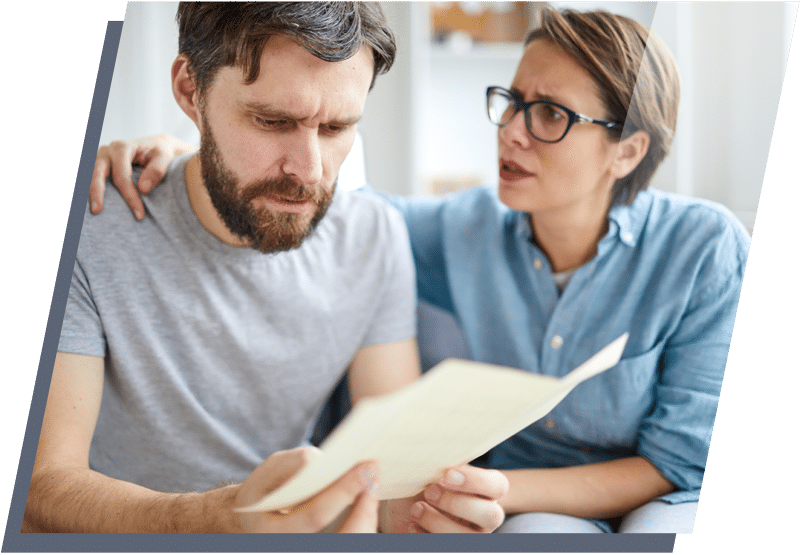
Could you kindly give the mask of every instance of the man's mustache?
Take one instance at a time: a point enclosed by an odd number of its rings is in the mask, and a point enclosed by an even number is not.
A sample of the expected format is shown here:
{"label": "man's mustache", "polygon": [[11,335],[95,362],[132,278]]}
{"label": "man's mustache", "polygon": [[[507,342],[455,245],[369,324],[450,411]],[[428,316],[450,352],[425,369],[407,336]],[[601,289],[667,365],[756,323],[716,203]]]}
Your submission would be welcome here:
{"label": "man's mustache", "polygon": [[293,201],[301,202],[310,201],[319,201],[323,195],[323,187],[319,186],[308,186],[298,182],[288,176],[275,179],[265,179],[261,181],[253,183],[244,188],[242,192],[242,201],[249,202],[256,198],[264,196],[272,196]]}

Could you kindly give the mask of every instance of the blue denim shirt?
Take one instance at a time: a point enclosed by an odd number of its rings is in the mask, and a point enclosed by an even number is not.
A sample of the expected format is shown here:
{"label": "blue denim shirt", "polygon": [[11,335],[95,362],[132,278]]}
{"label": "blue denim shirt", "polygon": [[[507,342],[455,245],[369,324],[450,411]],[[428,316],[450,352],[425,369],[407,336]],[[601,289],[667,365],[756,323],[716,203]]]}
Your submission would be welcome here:
{"label": "blue denim shirt", "polygon": [[558,292],[547,257],[533,242],[528,215],[502,205],[494,188],[477,188],[452,197],[427,199],[399,197],[389,199],[406,217],[416,264],[419,298],[452,314],[461,325],[472,359],[554,376],[563,376],[624,332],[631,334],[619,365],[577,386],[550,414],[493,449],[488,456],[488,466],[503,469],[571,466],[639,455],[649,460],[678,490],[662,498],[670,503],[698,500],[750,241],[747,231],[728,210],[714,203],[651,190],[640,193],[632,206],[616,206],[609,212],[609,232],[600,240],[596,256],[576,271],[562,295]]}

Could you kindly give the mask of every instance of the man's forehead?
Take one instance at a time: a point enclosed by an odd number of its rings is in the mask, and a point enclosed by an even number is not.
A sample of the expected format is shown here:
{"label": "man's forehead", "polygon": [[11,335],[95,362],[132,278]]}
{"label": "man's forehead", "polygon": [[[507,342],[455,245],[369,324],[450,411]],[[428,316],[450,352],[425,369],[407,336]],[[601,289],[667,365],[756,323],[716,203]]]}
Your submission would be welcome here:
{"label": "man's forehead", "polygon": [[320,110],[345,123],[360,119],[372,79],[373,63],[371,48],[363,47],[355,56],[340,62],[328,62],[318,58],[287,37],[278,35],[270,38],[262,51],[258,75],[254,82],[249,82],[248,75],[244,68],[229,66],[220,68],[211,88],[218,89],[218,95],[242,108],[253,112],[278,115],[282,114],[293,119],[303,119]]}
{"label": "man's forehead", "polygon": [[312,71],[322,74],[347,72],[354,73],[368,73],[371,79],[374,68],[374,59],[371,47],[365,44],[352,56],[340,61],[326,61],[311,52],[290,37],[282,34],[278,34],[270,37],[265,43],[261,52],[260,65],[260,70],[282,69],[292,65],[297,69]]}

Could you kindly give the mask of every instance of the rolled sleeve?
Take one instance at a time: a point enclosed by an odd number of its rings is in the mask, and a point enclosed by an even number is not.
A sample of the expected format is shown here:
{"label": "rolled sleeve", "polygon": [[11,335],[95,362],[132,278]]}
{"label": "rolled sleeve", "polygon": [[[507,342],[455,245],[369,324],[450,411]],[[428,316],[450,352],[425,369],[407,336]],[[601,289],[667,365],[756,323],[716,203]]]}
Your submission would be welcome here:
{"label": "rolled sleeve", "polygon": [[665,496],[664,500],[673,502],[697,500],[704,473],[741,287],[743,268],[743,263],[731,273],[715,271],[714,284],[694,294],[694,302],[688,308],[662,354],[655,394],[655,409],[642,423],[636,451],[655,465],[657,469],[681,491]]}

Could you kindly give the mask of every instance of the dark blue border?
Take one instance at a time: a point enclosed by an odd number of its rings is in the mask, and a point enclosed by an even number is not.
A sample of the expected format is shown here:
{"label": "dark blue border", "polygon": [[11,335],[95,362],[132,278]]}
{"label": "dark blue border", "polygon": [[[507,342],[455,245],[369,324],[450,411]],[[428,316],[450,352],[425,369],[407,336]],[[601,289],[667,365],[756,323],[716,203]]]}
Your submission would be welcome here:
{"label": "dark blue border", "polygon": [[353,535],[274,534],[270,535],[142,534],[24,534],[20,532],[32,469],[56,352],[91,179],[122,29],[122,22],[113,21],[108,24],[67,226],[25,435],[2,548],[3,552],[329,552],[529,552],[602,552],[671,553],[674,545],[676,534],[530,534],[454,535],[375,534]]}

